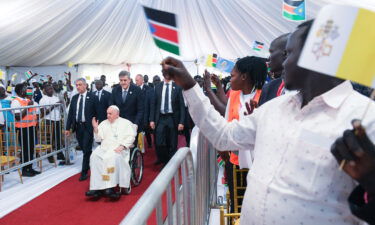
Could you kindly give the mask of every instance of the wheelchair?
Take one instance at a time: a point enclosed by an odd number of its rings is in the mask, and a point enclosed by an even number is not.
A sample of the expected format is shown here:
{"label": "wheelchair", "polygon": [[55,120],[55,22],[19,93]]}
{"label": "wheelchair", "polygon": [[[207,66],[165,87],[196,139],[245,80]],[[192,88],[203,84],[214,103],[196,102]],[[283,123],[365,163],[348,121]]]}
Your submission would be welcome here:
{"label": "wheelchair", "polygon": [[130,154],[129,165],[131,169],[131,182],[129,188],[125,188],[124,191],[124,192],[126,195],[130,194],[132,185],[134,186],[134,187],[139,185],[140,184],[142,180],[143,174],[144,165],[143,156],[141,152],[138,148],[139,147],[135,147],[130,149]]}

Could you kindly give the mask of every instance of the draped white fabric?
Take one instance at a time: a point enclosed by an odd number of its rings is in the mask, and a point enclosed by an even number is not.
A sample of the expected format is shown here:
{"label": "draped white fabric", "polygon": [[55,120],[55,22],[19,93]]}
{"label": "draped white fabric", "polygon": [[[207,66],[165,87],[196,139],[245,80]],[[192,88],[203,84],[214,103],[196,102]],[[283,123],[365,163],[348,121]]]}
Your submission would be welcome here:
{"label": "draped white fabric", "polygon": [[[181,59],[185,61],[191,61],[214,51],[225,58],[233,59],[247,55],[256,54],[250,49],[254,40],[264,42],[268,46],[271,41],[280,34],[292,31],[298,23],[287,21],[281,18],[282,0],[274,0],[157,0],[56,0],[52,1],[38,0],[0,0],[0,66],[23,66],[62,65],[70,61],[79,64],[95,64],[100,63],[116,65],[127,63],[135,63],[156,64],[160,62],[161,56],[150,35],[141,5],[145,5],[155,8],[172,12],[178,15],[180,46],[182,54]],[[307,19],[313,18],[321,7],[329,2],[344,3],[350,2],[375,9],[375,0],[307,0]],[[169,54],[162,51],[164,57]]]}

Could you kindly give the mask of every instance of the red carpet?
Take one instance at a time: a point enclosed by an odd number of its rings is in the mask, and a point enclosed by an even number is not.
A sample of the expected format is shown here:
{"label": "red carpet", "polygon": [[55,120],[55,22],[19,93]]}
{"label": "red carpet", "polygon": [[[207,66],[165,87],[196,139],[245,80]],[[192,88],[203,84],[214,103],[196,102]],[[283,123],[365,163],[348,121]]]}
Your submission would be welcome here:
{"label": "red carpet", "polygon": [[[161,168],[153,165],[156,158],[154,149],[147,149],[144,158],[144,175],[141,184],[137,187],[132,188],[130,195],[122,195],[119,201],[112,202],[106,198],[102,198],[97,201],[91,201],[86,198],[84,194],[88,189],[89,185],[89,179],[83,182],[78,182],[79,174],[68,179],[26,204],[6,216],[0,220],[1,225],[27,224],[31,225],[54,224],[52,225],[85,224],[95,225],[94,224],[107,225],[118,224],[130,210],[158,174]],[[185,138],[179,135],[179,146],[185,146]]]}

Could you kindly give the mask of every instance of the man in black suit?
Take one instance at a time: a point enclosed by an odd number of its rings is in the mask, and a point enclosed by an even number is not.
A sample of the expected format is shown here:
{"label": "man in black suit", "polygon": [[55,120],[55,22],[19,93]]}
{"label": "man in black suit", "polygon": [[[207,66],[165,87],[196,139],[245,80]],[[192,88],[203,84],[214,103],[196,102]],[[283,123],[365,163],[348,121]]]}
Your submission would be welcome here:
{"label": "man in black suit", "polygon": [[185,115],[185,107],[182,95],[182,89],[171,80],[169,74],[165,71],[163,71],[164,81],[155,86],[154,96],[155,104],[152,104],[150,116],[150,127],[155,130],[155,142],[158,161],[154,164],[166,164],[176,151],[177,150],[178,136],[178,131],[182,131],[184,129]]}
{"label": "man in black suit", "polygon": [[95,83],[96,90],[94,93],[94,95],[96,95],[99,103],[97,109],[97,118],[99,122],[99,123],[107,119],[107,110],[110,105],[111,95],[111,93],[103,89],[103,87],[104,85],[102,80],[96,80]]}
{"label": "man in black suit", "polygon": [[143,122],[144,104],[143,95],[141,89],[134,84],[131,84],[130,72],[126,71],[121,71],[119,74],[120,85],[113,89],[111,99],[111,105],[115,105],[119,107],[120,111],[120,117],[127,119],[138,126],[138,133],[140,130]]}
{"label": "man in black suit", "polygon": [[280,36],[275,39],[271,43],[269,50],[270,54],[268,64],[270,71],[275,79],[271,81],[263,86],[261,96],[258,104],[259,106],[272,99],[283,94],[284,84],[282,77],[283,69],[282,63],[286,58],[285,49],[289,33]]}
{"label": "man in black suit", "polygon": [[150,100],[152,93],[153,88],[152,88],[144,83],[144,79],[142,75],[138,73],[135,79],[135,82],[138,87],[140,87],[142,92],[145,105],[144,106],[144,113],[143,120],[142,129],[145,133],[146,138],[147,142],[149,148],[152,147],[152,143],[151,132],[149,125],[150,104]]}
{"label": "man in black suit", "polygon": [[78,78],[75,83],[78,93],[72,97],[71,103],[69,109],[68,117],[67,121],[65,135],[69,136],[71,132],[71,129],[76,132],[76,137],[80,147],[81,147],[84,155],[83,156],[82,168],[81,175],[79,179],[81,181],[86,180],[88,177],[89,164],[91,153],[92,153],[93,135],[92,119],[96,116],[98,103],[98,99],[94,94],[87,91],[87,84],[85,78]]}

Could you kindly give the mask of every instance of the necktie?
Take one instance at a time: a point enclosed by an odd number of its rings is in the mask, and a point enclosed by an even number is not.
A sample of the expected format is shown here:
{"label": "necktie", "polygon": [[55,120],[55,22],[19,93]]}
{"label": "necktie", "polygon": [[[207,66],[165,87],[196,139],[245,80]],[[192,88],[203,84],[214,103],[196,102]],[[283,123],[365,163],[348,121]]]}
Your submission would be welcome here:
{"label": "necktie", "polygon": [[166,83],[165,99],[164,100],[164,113],[168,113],[169,111],[169,83]]}
{"label": "necktie", "polygon": [[78,122],[82,122],[83,116],[83,96],[81,93],[80,98],[79,104],[78,115]]}
{"label": "necktie", "polygon": [[98,91],[97,94],[99,102],[100,101],[101,93],[101,91]]}
{"label": "necktie", "polygon": [[127,91],[125,90],[123,90],[122,95],[122,102],[124,103],[126,99],[127,93]]}

